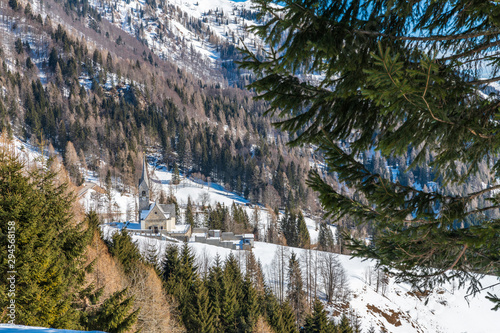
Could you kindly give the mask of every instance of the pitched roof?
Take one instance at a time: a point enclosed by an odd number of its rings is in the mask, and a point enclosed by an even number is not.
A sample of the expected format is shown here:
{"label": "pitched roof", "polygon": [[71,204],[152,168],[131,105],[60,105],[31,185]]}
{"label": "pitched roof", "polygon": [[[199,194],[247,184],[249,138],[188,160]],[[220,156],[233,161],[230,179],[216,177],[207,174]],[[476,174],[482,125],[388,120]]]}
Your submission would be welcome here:
{"label": "pitched roof", "polygon": [[165,215],[169,214],[170,217],[176,217],[176,215],[175,204],[158,204],[159,207]]}
{"label": "pitched roof", "polygon": [[160,212],[164,214],[165,218],[170,219],[168,218],[176,217],[175,209],[175,205],[173,204],[157,204],[157,202],[154,202],[149,208],[149,210],[142,210],[141,213],[141,218],[142,220],[146,219],[156,205],[159,208]]}

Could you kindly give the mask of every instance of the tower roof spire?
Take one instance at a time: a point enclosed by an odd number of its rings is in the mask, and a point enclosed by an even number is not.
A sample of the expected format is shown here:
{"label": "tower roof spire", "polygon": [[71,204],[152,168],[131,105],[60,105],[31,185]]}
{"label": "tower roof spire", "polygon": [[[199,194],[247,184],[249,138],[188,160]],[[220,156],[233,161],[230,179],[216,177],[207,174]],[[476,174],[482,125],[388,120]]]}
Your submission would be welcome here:
{"label": "tower roof spire", "polygon": [[147,169],[146,156],[144,156],[143,161],[143,165],[141,177],[139,183],[140,184],[145,181],[147,186],[149,186],[149,182]]}

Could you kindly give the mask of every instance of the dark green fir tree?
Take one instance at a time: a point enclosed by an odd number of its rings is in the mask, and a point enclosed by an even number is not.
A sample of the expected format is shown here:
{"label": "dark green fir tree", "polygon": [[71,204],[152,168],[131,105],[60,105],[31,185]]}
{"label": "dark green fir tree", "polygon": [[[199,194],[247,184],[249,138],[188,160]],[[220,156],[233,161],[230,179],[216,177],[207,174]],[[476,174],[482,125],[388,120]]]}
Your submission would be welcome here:
{"label": "dark green fir tree", "polygon": [[239,280],[241,280],[241,274],[235,258],[231,253],[226,262],[223,277],[222,284],[221,322],[225,332],[238,332],[238,324],[240,312],[239,293],[239,288],[241,284]]}
{"label": "dark green fir tree", "polygon": [[334,241],[333,234],[328,224],[324,222],[321,222],[319,226],[318,245],[318,249],[324,251],[332,251],[334,248]]}
{"label": "dark green fir tree", "polygon": [[222,311],[221,307],[223,295],[223,280],[224,276],[222,267],[221,266],[222,264],[219,255],[217,254],[214,264],[209,270],[207,286],[208,288],[209,298],[212,305],[213,306],[214,326],[217,332],[222,331],[222,314],[221,316]]}
{"label": "dark green fir tree", "polygon": [[[344,238],[355,256],[375,258],[401,281],[406,281],[420,288],[430,288],[453,279],[475,294],[481,288],[480,277],[484,274],[500,275],[500,220],[497,215],[500,204],[500,186],[496,181],[500,176],[499,93],[493,91],[486,99],[483,91],[491,83],[500,81],[497,42],[500,32],[500,8],[495,1],[364,1],[283,0],[282,7],[273,6],[271,0],[255,0],[260,16],[271,18],[251,29],[270,47],[265,57],[258,56],[246,49],[240,66],[257,74],[250,87],[269,103],[268,115],[282,117],[276,125],[293,137],[291,145],[314,145],[323,153],[328,172],[336,174],[344,189],[333,186],[316,171],[311,172],[308,183],[318,193],[327,218],[338,220],[350,219],[360,226],[370,226],[374,238],[370,245],[346,233]],[[424,182],[434,181],[437,186],[397,180],[384,168],[380,173],[363,162],[360,156],[371,151],[385,160],[392,159],[403,161],[407,174],[426,171]],[[489,184],[482,188],[460,188],[467,182]],[[304,75],[323,74],[319,80],[304,80]],[[410,158],[403,158],[412,150]]]}
{"label": "dark green fir tree", "polygon": [[135,263],[141,260],[141,255],[137,246],[132,240],[132,239],[125,229],[120,232],[117,232],[113,234],[111,242],[107,243],[111,254],[117,258],[123,266],[125,270],[125,272],[129,272],[133,268]]}
{"label": "dark green fir tree", "polygon": [[189,332],[210,333],[215,333],[213,308],[209,298],[208,290],[204,283],[201,279],[197,279],[194,284],[194,292],[192,295],[192,300],[191,307],[189,307],[190,315],[186,323],[186,327]]}
{"label": "dark green fir tree", "polygon": [[168,293],[175,295],[175,290],[178,285],[179,279],[180,264],[179,255],[179,250],[177,246],[173,244],[168,244],[165,250],[165,253],[162,264],[162,277],[165,283],[166,287]]}
{"label": "dark green fir tree", "polygon": [[174,165],[174,166],[172,178],[172,184],[174,185],[178,185],[180,181],[180,175],[179,168],[176,162]]}
{"label": "dark green fir tree", "polygon": [[185,223],[188,224],[193,228],[195,227],[194,217],[193,210],[193,206],[190,195],[189,197],[188,195],[188,199],[185,212]]}
{"label": "dark green fir tree", "polygon": [[100,307],[86,315],[84,319],[84,327],[91,330],[100,330],[111,333],[127,333],[137,320],[140,309],[131,312],[133,305],[133,297],[126,297],[127,289],[115,293],[103,303]]}
{"label": "dark green fir tree", "polygon": [[342,315],[340,322],[338,325],[337,330],[340,333],[354,333],[354,331],[346,315],[344,315],[346,314]]}
{"label": "dark green fir tree", "polygon": [[301,325],[304,314],[306,310],[307,304],[306,306],[305,292],[303,289],[303,283],[302,274],[299,262],[295,253],[292,252],[289,260],[288,275],[288,284],[287,297],[289,304],[292,308],[297,321],[297,325]]}
{"label": "dark green fir tree", "polygon": [[[137,312],[132,312],[133,299],[125,297],[126,290],[114,295],[93,311],[81,306],[84,297],[94,304],[103,293],[103,289],[94,290],[93,285],[85,286],[85,274],[92,269],[93,263],[85,265],[85,251],[98,231],[99,220],[96,214],[91,211],[82,223],[76,223],[72,214],[73,196],[67,189],[67,183],[60,184],[56,174],[50,172],[48,166],[41,169],[27,168],[4,146],[0,146],[0,235],[0,245],[7,249],[9,244],[14,244],[13,251],[15,263],[8,261],[8,256],[0,256],[0,275],[6,282],[9,271],[16,271],[16,314],[15,323],[24,325],[71,329],[105,329],[109,332],[126,332],[137,320]],[[0,291],[0,308],[3,314],[9,301],[7,290],[3,288]],[[10,320],[2,314],[1,321]]]}
{"label": "dark green fir tree", "polygon": [[297,219],[298,244],[299,247],[308,247],[310,244],[310,237],[305,220],[304,215],[303,217],[302,211],[299,211]]}
{"label": "dark green fir tree", "polygon": [[306,333],[336,333],[335,327],[333,323],[327,318],[327,314],[323,306],[322,302],[316,299],[314,303],[313,309],[313,313],[306,318],[304,327],[302,328],[301,332]]}
{"label": "dark green fir tree", "polygon": [[8,5],[9,3],[9,5],[13,10],[17,10],[19,9],[19,5],[17,0],[9,0]]}
{"label": "dark green fir tree", "polygon": [[257,291],[253,288],[251,277],[247,274],[244,279],[242,287],[243,289],[242,310],[241,317],[240,332],[253,332],[259,313],[259,307]]}
{"label": "dark green fir tree", "polygon": [[284,333],[286,332],[293,333],[298,333],[299,331],[297,327],[296,318],[294,314],[294,310],[290,304],[288,303],[290,302],[284,302],[281,307],[281,312],[282,326],[280,331]]}
{"label": "dark green fir tree", "polygon": [[[78,328],[78,315],[73,305],[77,300],[77,294],[84,282],[84,267],[82,263],[86,246],[90,243],[93,232],[89,227],[86,231],[85,223],[77,223],[73,219],[71,210],[73,197],[68,193],[66,185],[57,185],[56,175],[48,171],[35,169],[24,169],[24,165],[5,146],[0,146],[0,236],[0,246],[5,249],[0,257],[0,276],[4,282],[13,275],[8,271],[15,271],[15,284],[16,324],[61,328]],[[7,284],[3,282],[0,294],[0,308],[7,314],[6,307],[9,302]],[[8,254],[12,255],[15,261],[9,261]],[[6,316],[1,320],[9,320]],[[7,254],[7,249],[12,250]]]}

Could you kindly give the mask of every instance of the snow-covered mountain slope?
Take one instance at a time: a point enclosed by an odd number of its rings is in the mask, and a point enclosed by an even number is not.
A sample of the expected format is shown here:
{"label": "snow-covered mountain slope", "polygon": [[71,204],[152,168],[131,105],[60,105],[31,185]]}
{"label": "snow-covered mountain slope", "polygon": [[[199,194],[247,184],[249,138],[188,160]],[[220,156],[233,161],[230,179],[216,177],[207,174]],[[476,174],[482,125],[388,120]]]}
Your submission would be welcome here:
{"label": "snow-covered mountain slope", "polygon": [[[318,265],[332,255],[340,262],[346,273],[350,296],[347,302],[326,305],[330,315],[339,321],[341,313],[350,313],[352,318],[357,317],[364,332],[371,326],[393,333],[423,333],[430,332],[453,333],[459,332],[478,333],[498,332],[498,313],[491,310],[492,303],[485,298],[486,292],[500,293],[500,285],[482,292],[474,297],[467,297],[466,290],[458,289],[452,284],[446,284],[433,290],[423,291],[412,290],[409,284],[396,283],[390,277],[387,286],[378,290],[374,280],[370,281],[370,273],[373,273],[375,263],[371,261],[364,261],[344,255],[340,255],[317,251],[309,251],[304,249],[284,247],[285,255],[289,255],[292,251],[296,253],[302,265],[302,273],[306,275],[305,259],[308,255],[318,260]],[[261,263],[268,284],[273,285],[273,270],[277,264],[277,257],[282,248],[278,245],[260,242],[256,242],[253,253]],[[228,257],[231,250],[206,244],[191,242],[190,245],[196,254],[201,268],[207,257],[211,262],[217,254],[222,258]],[[157,254],[161,256],[168,242],[134,235],[134,239],[143,253],[152,247],[157,249]],[[483,288],[498,283],[497,278],[488,276],[482,280]],[[233,251],[241,263],[245,262],[246,251]],[[103,230],[105,237],[109,237],[116,229],[105,225]],[[319,296],[324,298],[320,281]]]}
{"label": "snow-covered mountain slope", "polygon": [[[218,0],[209,1],[189,0],[153,1],[134,0],[120,1],[114,0],[107,2],[96,0],[90,0],[89,4],[94,9],[104,18],[127,33],[136,37],[148,45],[151,50],[161,58],[172,62],[180,67],[207,79],[219,79],[223,77],[230,80],[237,80],[241,79],[231,71],[236,68],[232,63],[235,57],[235,47],[240,47],[244,44],[254,52],[260,52],[264,47],[262,41],[246,29],[257,23],[257,14],[250,0],[244,1]],[[88,26],[94,29],[99,29],[97,21],[89,16],[86,20]]]}

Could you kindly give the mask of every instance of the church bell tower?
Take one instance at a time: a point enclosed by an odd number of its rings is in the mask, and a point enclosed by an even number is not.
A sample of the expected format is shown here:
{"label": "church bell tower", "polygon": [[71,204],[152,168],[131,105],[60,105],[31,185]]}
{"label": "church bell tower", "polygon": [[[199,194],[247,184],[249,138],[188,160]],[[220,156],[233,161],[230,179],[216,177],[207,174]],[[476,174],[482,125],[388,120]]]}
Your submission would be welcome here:
{"label": "church bell tower", "polygon": [[144,210],[149,210],[149,200],[150,196],[149,191],[149,180],[148,176],[146,160],[144,156],[142,174],[140,179],[139,182],[139,213]]}

